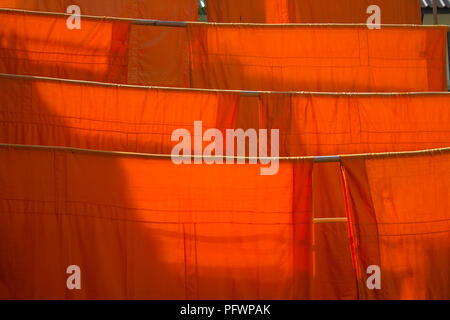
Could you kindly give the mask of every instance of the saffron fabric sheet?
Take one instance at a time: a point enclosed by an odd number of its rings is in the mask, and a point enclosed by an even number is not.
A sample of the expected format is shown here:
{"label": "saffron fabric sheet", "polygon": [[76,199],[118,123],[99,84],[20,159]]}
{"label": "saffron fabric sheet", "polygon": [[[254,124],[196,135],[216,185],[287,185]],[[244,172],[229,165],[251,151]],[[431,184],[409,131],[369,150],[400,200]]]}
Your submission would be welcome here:
{"label": "saffron fabric sheet", "polygon": [[[4,75],[0,80],[1,119],[0,143],[51,145],[95,149],[169,154],[175,143],[169,137],[176,128],[186,128],[193,136],[193,121],[202,121],[204,129],[217,128],[224,132],[228,128],[280,129],[280,156],[320,155],[407,150],[444,147],[449,145],[450,130],[448,94],[378,95],[264,94],[250,97],[233,92],[186,91],[165,89],[131,88],[52,80],[20,78]],[[285,292],[278,297],[287,298],[338,299],[358,299],[364,288],[357,289],[357,281],[350,249],[347,223],[326,223],[310,226],[308,238],[312,248],[309,256],[308,283],[301,284],[304,291],[293,297]],[[341,178],[339,164],[320,164],[313,166],[311,200],[313,207],[310,218],[346,218],[345,190]],[[244,295],[228,295],[226,288],[222,297],[208,290],[206,294],[180,292],[171,297],[237,298],[246,297],[257,298],[256,292],[250,290]],[[98,295],[82,295],[77,298],[110,298],[123,297],[123,290],[118,293],[105,287],[104,281],[110,281],[100,277]],[[136,298],[156,298],[169,297],[165,291],[148,292],[140,288],[140,294],[125,296]],[[15,293],[15,297],[51,297],[41,293],[32,296],[25,290]],[[113,192],[100,196],[106,203],[120,194]],[[123,188],[124,192],[135,193],[134,189]],[[161,195],[160,201],[169,201]],[[231,285],[224,280],[224,287]],[[328,271],[333,264],[333,272]],[[394,275],[392,282],[398,281]],[[45,184],[49,181],[39,180]]]}
{"label": "saffron fabric sheet", "polygon": [[70,83],[57,81],[20,79],[0,77],[0,95],[1,139],[3,143],[58,146],[103,150],[161,154],[170,154],[172,149],[178,143],[170,141],[173,131],[180,128],[188,130],[194,136],[194,121],[202,121],[203,131],[215,127],[225,134],[225,130],[233,128],[234,111],[239,100],[239,94],[231,94],[138,88],[127,88],[114,86],[108,87],[78,83]]}
{"label": "saffron fabric sheet", "polygon": [[[435,267],[449,247],[447,234],[448,190],[448,154],[415,157],[402,168],[403,159],[344,158],[343,164],[282,163],[277,176],[260,176],[260,166],[175,166],[171,161],[64,151],[4,147],[0,148],[0,203],[3,213],[0,217],[0,298],[121,299],[295,299],[449,298],[447,259]],[[86,84],[2,77],[0,87],[2,127],[0,133],[4,143],[43,144],[109,150],[170,153],[169,137],[174,128],[192,129],[193,120],[203,120],[205,128],[280,128],[281,155],[318,155],[426,149],[449,146],[448,98],[446,94],[382,96],[368,95],[262,94],[258,97],[222,92],[194,92],[97,86]],[[359,37],[359,44],[345,43],[352,50],[358,50],[360,56],[316,57],[321,64],[328,60],[327,71],[307,84],[287,72],[275,77],[273,72],[312,57],[299,56],[294,41],[289,50],[300,60],[280,55],[277,48],[247,42],[249,32],[269,34],[269,40],[277,37],[261,27],[235,26],[231,33],[221,26],[190,26],[186,29],[132,25],[128,22],[89,20],[79,33],[66,34],[65,19],[1,13],[6,28],[2,29],[0,71],[122,83],[154,83],[171,85],[288,90],[297,87],[342,90],[368,91],[394,87],[398,90],[442,90],[445,53],[444,28],[394,28],[372,33],[364,29],[344,28],[341,40]],[[380,263],[385,291],[367,292],[365,267]],[[80,292],[66,290],[66,267],[73,264],[81,265],[83,286]],[[313,224],[313,218],[324,218],[350,216],[350,230],[345,224]],[[282,31],[280,43],[286,45],[303,33]],[[357,62],[361,65],[356,77],[338,70]],[[243,49],[231,43],[227,49],[224,41],[233,34]],[[328,39],[322,28],[312,30],[318,39]],[[320,48],[321,42],[311,38],[308,47]],[[396,55],[396,61],[382,55],[382,49]],[[342,48],[337,40],[332,54],[341,53]],[[403,51],[395,46],[408,38]],[[420,189],[427,184],[433,185],[432,192]],[[41,24],[44,31],[29,28]],[[231,66],[226,73],[219,66]],[[236,67],[245,61],[245,69]]]}
{"label": "saffron fabric sheet", "polygon": [[[84,152],[0,146],[0,205],[2,213],[0,217],[0,298],[7,299],[307,299],[311,298],[408,299],[449,299],[449,282],[448,191],[450,158],[447,151],[411,156],[388,156],[345,157],[341,159],[343,180],[339,182],[323,171],[317,174],[311,161],[282,162],[277,176],[260,176],[260,165],[175,165],[170,160]],[[337,213],[348,212],[353,237],[345,247],[343,224],[312,226],[312,206],[325,200],[327,186],[338,187],[331,203],[346,203]],[[66,270],[69,265],[78,265],[81,269],[82,289],[73,291],[66,289]],[[366,282],[369,277],[365,270],[373,264],[381,268],[381,290],[368,290]],[[329,262],[338,269],[327,278],[323,270],[329,270]],[[315,218],[324,214],[320,208],[313,213]],[[329,169],[332,173],[339,164],[330,164]],[[356,264],[357,272],[353,271],[350,260]]]}
{"label": "saffron fabric sheet", "polygon": [[367,94],[360,95],[338,94],[262,94],[258,96],[244,96],[238,92],[178,90],[170,89],[152,89],[141,87],[131,88],[45,79],[32,79],[5,75],[0,78],[0,142],[5,143],[34,145],[61,146],[89,149],[108,150],[160,154],[170,154],[172,149],[178,142],[171,142],[171,135],[177,129],[185,129],[194,137],[194,121],[202,121],[203,133],[209,128],[218,128],[224,137],[227,129],[268,129],[279,129],[279,146],[280,156],[319,156],[323,155],[407,151],[450,147],[450,97],[449,93],[431,94],[389,94],[385,95]]}
{"label": "saffron fabric sheet", "polygon": [[198,7],[197,0],[135,0],[97,0],[93,1],[89,0],[0,0],[0,8],[7,8],[37,11],[66,13],[69,6],[74,5],[80,6],[81,14],[86,15],[129,18],[166,20],[181,21],[198,21]]}
{"label": "saffron fabric sheet", "polygon": [[265,26],[249,26],[199,25],[189,24],[188,28],[191,44],[192,87],[252,90],[354,92],[440,91],[446,91],[446,27],[429,28],[419,27],[391,27],[383,26],[381,30],[370,30],[363,26]]}
{"label": "saffron fabric sheet", "polygon": [[244,90],[361,92],[424,91],[446,91],[446,27],[391,27],[383,26],[381,30],[369,30],[364,26],[289,26],[189,24],[185,27],[147,26],[133,24],[129,21],[106,21],[99,19],[82,19],[83,23],[81,30],[68,30],[65,17],[5,12],[0,12],[1,27],[0,72],[108,82],[149,85]]}
{"label": "saffron fabric sheet", "polygon": [[[450,296],[450,202],[449,198],[450,182],[450,152],[436,152],[423,155],[390,157],[386,158],[369,156],[363,159],[344,158],[343,163],[347,178],[350,213],[352,217],[359,274],[359,291],[362,299],[401,299],[405,300],[416,299],[441,299],[448,300]],[[378,265],[381,269],[381,290],[369,290],[366,284],[367,275],[366,270],[370,265]]]}
{"label": "saffron fabric sheet", "polygon": [[208,0],[207,5],[208,21],[213,22],[222,22],[269,23],[365,23],[372,13],[367,12],[369,7],[375,5],[380,8],[381,24],[421,24],[421,13],[420,0],[323,0],[319,1],[315,0],[247,0],[243,1],[237,0]]}
{"label": "saffron fabric sheet", "polygon": [[40,15],[0,12],[1,27],[0,32],[0,69],[2,73],[40,75],[62,78],[120,83],[127,83],[128,61],[128,52],[129,22],[116,22],[97,20],[83,19],[83,27],[79,30],[69,30],[66,25],[66,18],[47,15]]}
{"label": "saffron fabric sheet", "polygon": [[[174,165],[170,159],[150,159],[122,156],[101,155],[66,151],[32,150],[16,148],[0,147],[0,292],[0,298],[7,299],[307,299],[310,291],[311,265],[311,180],[312,162],[281,163],[279,174],[272,176],[260,176],[260,165]],[[66,286],[66,268],[72,264],[81,267],[81,290],[68,290]]]}
{"label": "saffron fabric sheet", "polygon": [[383,152],[394,152],[441,148],[450,146],[450,127],[447,120],[450,115],[449,97],[447,93],[442,94],[358,95],[276,95],[266,94],[262,95],[261,127],[280,128],[280,150],[286,150],[290,156],[307,155],[352,154]]}

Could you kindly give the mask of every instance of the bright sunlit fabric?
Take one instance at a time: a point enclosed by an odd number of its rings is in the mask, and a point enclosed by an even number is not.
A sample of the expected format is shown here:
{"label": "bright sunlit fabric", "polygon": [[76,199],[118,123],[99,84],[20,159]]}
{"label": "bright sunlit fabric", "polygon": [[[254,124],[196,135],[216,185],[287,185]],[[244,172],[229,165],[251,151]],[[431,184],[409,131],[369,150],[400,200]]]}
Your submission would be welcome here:
{"label": "bright sunlit fabric", "polygon": [[365,26],[246,26],[200,25],[189,24],[188,28],[191,48],[192,87],[224,89],[295,91],[362,92],[435,91],[447,91],[446,72],[446,27],[384,27],[380,30],[370,30]]}
{"label": "bright sunlit fabric", "polygon": [[208,17],[208,21],[213,22],[227,22],[264,23],[366,23],[367,20],[374,12],[367,13],[369,6],[377,5],[380,9],[381,24],[421,24],[421,9],[419,0],[300,0],[208,0],[207,7]]}
{"label": "bright sunlit fabric", "polygon": [[[359,273],[359,291],[362,299],[450,299],[450,203],[449,199],[450,181],[450,152],[431,152],[423,155],[388,157],[374,157],[368,156],[362,159],[344,158],[343,162],[348,188],[350,211],[352,216]],[[379,266],[381,270],[381,290],[369,290],[367,286],[367,268],[373,265]]]}
{"label": "bright sunlit fabric", "polygon": [[408,151],[450,147],[450,95],[446,93],[438,94],[423,94],[356,95],[312,94],[261,94],[260,126],[264,128],[280,128],[280,148],[289,156],[308,155],[312,156],[342,154],[351,154]]}
{"label": "bright sunlit fabric", "polygon": [[0,12],[1,27],[0,32],[0,73],[37,75],[62,78],[120,83],[126,83],[128,76],[128,54],[129,22],[116,22],[97,20],[83,20],[83,27],[79,30],[68,30],[65,18],[43,15],[29,15]]}
{"label": "bright sunlit fabric", "polygon": [[[281,163],[279,174],[272,176],[260,176],[260,165],[174,165],[170,159],[151,159],[61,151],[37,150],[3,147],[0,150],[0,209],[0,297],[13,299],[305,299],[309,296],[311,269],[311,180],[312,162]],[[82,290],[66,290],[66,268],[74,264],[81,268]]]}
{"label": "bright sunlit fabric", "polygon": [[66,18],[44,15],[0,12],[0,19],[3,26],[0,30],[0,72],[132,84],[220,89],[286,91],[371,92],[446,91],[446,27],[384,27],[380,30],[370,30],[363,26],[287,26],[190,24],[186,27],[135,25],[131,21],[115,22],[98,19],[84,19],[82,30],[69,30],[66,25]]}
{"label": "bright sunlit fabric", "polygon": [[0,8],[22,9],[26,10],[50,12],[66,13],[68,7],[72,5],[80,6],[81,14],[86,15],[129,18],[166,20],[175,21],[198,21],[198,11],[197,0],[123,0],[0,0]]}
{"label": "bright sunlit fabric", "polygon": [[[187,129],[193,137],[194,121],[202,121],[203,134],[209,128],[218,128],[224,137],[227,129],[268,129],[279,129],[279,156],[319,156],[339,154],[410,151],[449,147],[450,143],[450,93],[400,94],[377,95],[373,94],[354,95],[344,94],[261,94],[257,96],[245,96],[238,92],[177,90],[139,87],[134,88],[40,79],[20,78],[12,76],[0,76],[0,139],[1,143],[51,145],[91,149],[159,154],[169,154],[178,141],[172,143],[171,136],[176,129]],[[210,142],[204,142],[204,148]]]}

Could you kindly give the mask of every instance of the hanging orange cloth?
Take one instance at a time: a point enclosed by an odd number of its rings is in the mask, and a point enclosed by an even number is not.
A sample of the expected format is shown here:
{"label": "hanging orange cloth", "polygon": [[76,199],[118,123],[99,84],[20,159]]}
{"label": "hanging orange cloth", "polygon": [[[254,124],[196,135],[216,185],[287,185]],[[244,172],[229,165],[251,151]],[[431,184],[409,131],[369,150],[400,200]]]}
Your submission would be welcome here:
{"label": "hanging orange cloth", "polygon": [[69,0],[0,0],[0,8],[4,8],[19,9],[37,11],[66,13],[68,7],[72,5],[80,6],[81,14],[86,15],[129,18],[166,20],[173,21],[198,21],[198,9],[197,0],[131,0]]}
{"label": "hanging orange cloth", "polygon": [[450,93],[396,94],[379,95],[375,94],[261,94],[257,96],[245,96],[238,92],[200,91],[103,86],[91,83],[82,83],[28,78],[5,75],[0,77],[0,142],[20,144],[54,145],[81,148],[148,153],[169,154],[177,142],[171,142],[171,133],[178,128],[186,129],[193,135],[194,121],[202,121],[203,132],[211,128],[218,128],[224,136],[226,129],[280,129],[279,151],[281,156],[314,156],[422,150],[446,147],[450,145]]}
{"label": "hanging orange cloth", "polygon": [[384,27],[380,30],[370,30],[364,26],[342,26],[338,27],[324,26],[237,26],[189,24],[188,28],[191,48],[191,87],[223,89],[253,90],[353,92],[447,91],[446,72],[446,38],[447,28],[443,26],[433,27]]}
{"label": "hanging orange cloth", "polygon": [[283,155],[292,156],[301,156],[305,155],[314,156],[326,155],[408,151],[441,148],[450,146],[450,95],[446,93],[439,94],[433,93],[415,94],[360,95],[318,94],[261,94],[260,127],[265,128],[280,128],[280,149]]}
{"label": "hanging orange cloth", "polygon": [[378,6],[380,10],[380,14],[381,24],[421,24],[421,11],[420,0],[319,0],[288,0],[289,22],[298,23],[366,23],[368,19],[373,13],[370,6]]}
{"label": "hanging orange cloth", "polygon": [[380,8],[381,24],[421,24],[421,9],[419,0],[307,0],[208,0],[207,5],[208,21],[213,22],[235,22],[256,23],[366,23],[367,19],[371,16],[372,12],[368,13],[368,7],[375,5]]}
{"label": "hanging orange cloth", "polygon": [[99,20],[84,19],[80,30],[68,30],[66,23],[66,18],[47,15],[40,15],[0,12],[1,27],[0,32],[0,73],[37,75],[62,78],[120,83],[126,83],[128,76],[128,43],[130,22],[115,22]]}
{"label": "hanging orange cloth", "polygon": [[356,272],[352,262],[351,248],[349,244],[349,233],[347,217],[344,190],[338,162],[329,163],[315,163],[313,167],[312,192],[312,212],[314,220],[313,245],[313,282],[311,294],[311,300],[357,300],[358,296]]}
{"label": "hanging orange cloth", "polygon": [[66,18],[39,14],[13,13],[1,11],[0,16],[3,26],[0,30],[0,73],[27,74],[106,82],[221,89],[292,91],[368,92],[403,91],[446,91],[446,27],[384,27],[380,30],[370,30],[362,26],[342,26],[337,28],[328,26],[225,26],[206,24],[190,24],[186,27],[136,25],[131,21],[115,21],[96,19],[83,19],[81,30],[69,30],[66,25]]}
{"label": "hanging orange cloth", "polygon": [[188,36],[185,28],[181,27],[166,27],[160,26],[138,25],[132,24],[130,32],[128,60],[128,84],[182,87],[190,87],[189,44]]}
{"label": "hanging orange cloth", "polygon": [[209,22],[223,22],[227,23],[231,22],[238,23],[240,22],[245,23],[287,23],[290,21],[289,16],[289,7],[288,0],[273,0],[269,1],[261,0],[207,0],[207,17]]}
{"label": "hanging orange cloth", "polygon": [[[174,165],[170,159],[158,159],[64,151],[25,149],[10,147],[0,147],[0,211],[0,297],[6,299],[256,299],[307,299],[310,288],[311,262],[311,162],[281,163],[279,174],[272,176],[260,176],[261,165]],[[67,290],[67,269],[70,265],[79,265],[81,272],[81,290]]]}
{"label": "hanging orange cloth", "polygon": [[201,92],[177,90],[165,90],[141,88],[131,88],[112,86],[103,86],[83,83],[42,80],[0,76],[0,142],[7,143],[33,145],[61,146],[90,149],[160,154],[170,154],[173,147],[178,143],[171,140],[172,133],[179,128],[185,129],[194,135],[194,121],[202,121],[203,132],[211,128],[218,128],[225,136],[225,129],[234,128],[235,112],[241,94],[235,93]]}
{"label": "hanging orange cloth", "polygon": [[[348,187],[349,205],[355,237],[356,255],[360,274],[359,281],[359,291],[362,299],[450,299],[450,205],[449,201],[450,179],[450,152],[431,152],[419,155],[382,157],[370,156],[363,158],[342,157]],[[369,290],[368,283],[375,286],[374,270],[368,270],[370,266],[380,266],[380,289]]]}

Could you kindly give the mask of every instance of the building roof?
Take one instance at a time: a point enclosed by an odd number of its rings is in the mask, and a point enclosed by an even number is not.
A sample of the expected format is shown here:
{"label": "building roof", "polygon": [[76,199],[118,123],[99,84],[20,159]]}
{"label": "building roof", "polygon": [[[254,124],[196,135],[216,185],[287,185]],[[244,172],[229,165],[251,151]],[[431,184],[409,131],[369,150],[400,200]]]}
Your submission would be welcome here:
{"label": "building roof", "polygon": [[[450,0],[437,0],[437,4],[438,8],[450,8]],[[433,0],[421,0],[421,7],[424,8],[432,8],[433,6]]]}

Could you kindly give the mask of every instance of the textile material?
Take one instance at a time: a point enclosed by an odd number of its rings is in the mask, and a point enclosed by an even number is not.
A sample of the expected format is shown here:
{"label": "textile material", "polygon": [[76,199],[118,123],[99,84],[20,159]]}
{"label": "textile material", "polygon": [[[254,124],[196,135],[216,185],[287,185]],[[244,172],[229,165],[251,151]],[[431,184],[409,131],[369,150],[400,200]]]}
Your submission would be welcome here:
{"label": "textile material", "polygon": [[128,74],[128,83],[138,85],[172,86],[173,87],[190,87],[189,46],[187,34],[185,28],[172,27],[132,25],[130,35]]}
{"label": "textile material", "polygon": [[150,0],[135,0],[131,1],[127,0],[53,0],[0,0],[0,8],[4,8],[19,9],[37,11],[66,13],[68,7],[72,5],[78,5],[81,10],[81,14],[86,15],[129,18],[148,19],[179,21],[198,21],[198,11],[197,0]]}
{"label": "textile material", "polygon": [[[411,157],[367,158],[344,158],[343,163],[283,162],[277,176],[260,176],[259,165],[227,166],[188,165],[176,166],[168,159],[150,159],[128,155],[102,155],[87,152],[25,149],[17,147],[0,147],[0,298],[77,299],[368,299],[449,298],[448,220],[449,153]],[[67,30],[64,18],[1,12],[0,72],[122,83],[257,90],[402,91],[445,90],[445,28],[387,27],[373,32],[363,27],[287,27],[190,25],[186,28],[143,26],[97,20],[83,20],[82,30]],[[449,146],[448,94],[405,95],[291,94],[264,93],[257,97],[234,92],[209,92],[125,87],[0,77],[0,142],[49,145],[94,149],[169,154],[174,144],[169,138],[174,129],[183,128],[193,134],[193,121],[201,120],[206,128],[280,129],[280,156],[322,155],[416,150]],[[66,290],[66,267],[76,264],[82,268],[82,291]],[[368,291],[366,268],[371,265],[381,265],[382,291]],[[313,218],[331,218],[348,216],[348,223],[313,224]],[[281,16],[287,13],[273,1],[273,11]]]}
{"label": "textile material", "polygon": [[0,133],[0,140],[4,143],[35,145],[61,146],[90,149],[160,154],[171,154],[172,149],[178,142],[172,142],[171,138],[173,131],[180,128],[188,130],[191,136],[194,137],[194,121],[202,121],[203,132],[211,128],[216,128],[225,134],[226,129],[234,128],[235,112],[240,95],[236,93],[227,94],[187,91],[111,87],[54,81],[19,79],[0,77]]}
{"label": "textile material", "polygon": [[[30,299],[306,299],[310,290],[311,262],[311,162],[281,163],[279,174],[272,176],[260,176],[260,165],[174,165],[170,159],[150,159],[60,151],[37,150],[2,147],[0,151],[0,209],[0,291],[1,298]],[[78,265],[81,270],[81,290],[68,290],[66,286],[66,268],[71,265]]]}
{"label": "textile material", "polygon": [[441,94],[407,95],[329,95],[309,94],[301,95],[261,94],[261,128],[280,128],[280,149],[290,156],[308,155],[312,156],[342,154],[358,154],[365,153],[409,151],[448,147],[450,143],[450,125],[448,120],[450,116],[450,105],[448,93]]}
{"label": "textile material", "polygon": [[237,0],[208,0],[207,5],[208,21],[213,22],[234,22],[257,23],[365,23],[370,16],[367,12],[369,6],[376,5],[380,8],[381,18],[381,24],[421,24],[421,9],[419,0],[315,0],[247,0],[243,1]]}
{"label": "textile material", "polygon": [[417,27],[384,27],[380,30],[370,30],[363,26],[342,26],[337,28],[329,26],[249,26],[199,25],[189,24],[188,29],[191,45],[191,61],[192,77],[191,86],[204,88],[249,90],[304,91],[353,92],[446,91],[446,27],[423,28]]}
{"label": "textile material", "polygon": [[340,27],[320,26],[222,26],[207,24],[190,24],[186,27],[179,27],[130,25],[131,21],[117,22],[84,19],[81,30],[67,30],[65,17],[0,12],[0,20],[4,26],[0,31],[0,73],[29,74],[64,78],[159,86],[176,86],[200,88],[248,90],[358,92],[447,91],[446,74],[446,27],[384,27],[380,30],[369,30],[364,26],[345,26]]}
{"label": "textile material", "polygon": [[[359,283],[361,298],[366,299],[442,299],[446,300],[450,298],[450,259],[448,253],[450,249],[450,207],[449,196],[450,184],[450,154],[446,152],[417,156],[403,156],[384,158],[368,157],[361,159],[343,158],[348,186],[349,201],[355,235],[356,255],[360,272]],[[381,290],[369,290],[366,284],[368,277],[367,268],[372,265],[378,265],[381,270]]]}
{"label": "textile material", "polygon": [[248,0],[244,1],[234,0],[207,0],[207,17],[209,22],[223,22],[227,23],[231,22],[256,23],[286,23],[290,22],[289,13],[289,0],[263,1],[265,0]]}
{"label": "textile material", "polygon": [[0,69],[2,73],[37,75],[62,78],[120,83],[126,83],[128,75],[128,52],[129,22],[111,22],[99,20],[83,20],[83,27],[79,30],[68,30],[65,18],[42,15],[29,15],[0,12],[1,27],[0,34]]}
{"label": "textile material", "polygon": [[[318,300],[358,300],[358,296],[357,277],[352,262],[349,231],[347,221],[314,223],[313,244],[313,261],[314,265],[313,274],[313,282],[311,295],[311,299]],[[335,163],[315,163],[313,167],[313,181],[312,185],[313,189],[313,215],[314,219],[347,218],[344,189],[339,167],[341,165],[337,162]]]}
{"label": "textile material", "polygon": [[[340,224],[322,226],[330,232],[316,229],[311,233],[312,209],[320,217],[332,214],[314,206],[328,195],[321,192],[334,177],[335,163],[312,178],[313,164],[308,162],[282,163],[279,174],[274,176],[259,176],[259,165],[228,166],[224,165],[193,165],[175,166],[167,159],[160,160],[73,152],[23,149],[3,146],[0,150],[0,182],[1,229],[0,254],[0,268],[1,298],[127,299],[303,299],[323,296],[323,287],[316,282],[326,261],[338,262],[336,269],[351,272],[348,259],[341,250],[339,260],[335,246],[329,247],[330,241],[344,242],[345,234],[336,229]],[[450,156],[443,154],[381,158],[342,158],[345,171],[345,186],[343,190],[347,195],[359,275],[358,298],[363,299],[449,299],[449,273],[448,200]],[[348,293],[340,298],[354,298],[355,290],[350,272],[345,286],[338,284],[345,274],[340,273],[341,278],[330,277],[335,282],[324,282],[333,289],[325,297],[335,298],[334,293]],[[82,291],[66,291],[66,267],[73,264],[80,265],[82,272]],[[367,266],[378,265],[381,269],[381,290],[367,290]],[[330,201],[335,204],[343,202],[339,199]]]}
{"label": "textile material", "polygon": [[314,156],[384,152],[410,151],[448,147],[450,143],[450,94],[377,95],[263,94],[256,96],[245,96],[235,92],[223,92],[189,91],[166,89],[131,88],[49,80],[30,79],[5,76],[0,78],[0,139],[1,143],[51,145],[80,148],[162,154],[169,154],[177,142],[171,142],[171,133],[177,129],[187,129],[193,137],[194,121],[202,121],[203,132],[211,128],[218,128],[225,137],[226,129],[279,129],[279,146],[280,156]]}

